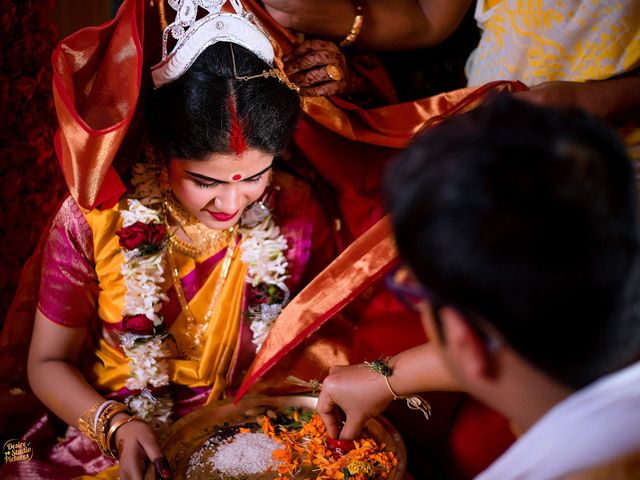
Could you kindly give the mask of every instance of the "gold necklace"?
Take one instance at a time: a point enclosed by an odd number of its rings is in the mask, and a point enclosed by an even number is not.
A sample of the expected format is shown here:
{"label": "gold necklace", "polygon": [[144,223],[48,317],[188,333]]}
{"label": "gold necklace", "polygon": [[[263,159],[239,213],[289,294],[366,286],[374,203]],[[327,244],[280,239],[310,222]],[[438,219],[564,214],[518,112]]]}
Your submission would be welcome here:
{"label": "gold necklace", "polygon": [[183,207],[170,190],[164,193],[165,222],[169,214],[178,224],[178,228],[182,230],[189,240],[185,241],[179,239],[174,235],[171,236],[171,242],[177,251],[193,258],[197,258],[203,256],[216,252],[228,245],[233,235],[233,227],[222,231],[211,229],[202,224],[197,218]]}
{"label": "gold necklace", "polygon": [[173,256],[173,246],[170,242],[167,246],[167,254],[174,287],[182,309],[187,321],[186,335],[189,339],[188,345],[180,345],[183,355],[191,359],[196,359],[200,358],[203,345],[202,339],[206,331],[218,298],[224,285],[237,244],[236,237],[235,226],[231,229],[232,237],[231,242],[228,246],[221,267],[220,275],[217,280],[209,306],[205,315],[201,321],[198,321],[189,306],[186,297]]}

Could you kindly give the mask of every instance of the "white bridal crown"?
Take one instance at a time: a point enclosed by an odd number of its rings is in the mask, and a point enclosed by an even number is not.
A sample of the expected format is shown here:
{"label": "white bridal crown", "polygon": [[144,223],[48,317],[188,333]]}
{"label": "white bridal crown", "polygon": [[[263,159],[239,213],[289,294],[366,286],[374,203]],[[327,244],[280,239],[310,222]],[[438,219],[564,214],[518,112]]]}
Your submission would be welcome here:
{"label": "white bridal crown", "polygon": [[[163,32],[162,53],[162,61],[152,68],[152,78],[156,88],[176,80],[186,71],[207,47],[221,41],[229,42],[241,45],[255,54],[269,65],[273,66],[274,50],[266,32],[252,13],[244,10],[241,0],[168,0],[168,4],[177,12],[174,22],[168,25]],[[168,50],[169,33],[177,41],[170,53]],[[222,8],[227,2],[231,4],[235,13],[222,12]],[[208,12],[206,15],[197,20],[198,6]]]}

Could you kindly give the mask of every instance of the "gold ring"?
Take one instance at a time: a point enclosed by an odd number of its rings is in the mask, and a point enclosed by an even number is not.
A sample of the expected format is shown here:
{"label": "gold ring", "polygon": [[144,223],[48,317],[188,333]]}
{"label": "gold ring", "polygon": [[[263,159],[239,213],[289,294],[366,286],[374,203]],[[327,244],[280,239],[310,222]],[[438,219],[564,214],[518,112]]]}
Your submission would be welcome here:
{"label": "gold ring", "polygon": [[341,69],[335,65],[331,64],[330,64],[325,67],[326,69],[327,74],[330,79],[336,81],[340,81],[343,77],[343,75]]}

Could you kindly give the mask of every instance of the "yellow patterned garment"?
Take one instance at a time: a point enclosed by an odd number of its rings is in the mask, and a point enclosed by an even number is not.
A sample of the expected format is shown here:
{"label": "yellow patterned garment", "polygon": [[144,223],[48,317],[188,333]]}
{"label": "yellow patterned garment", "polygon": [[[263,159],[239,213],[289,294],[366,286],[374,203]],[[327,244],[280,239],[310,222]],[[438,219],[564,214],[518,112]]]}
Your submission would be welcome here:
{"label": "yellow patterned garment", "polygon": [[[246,265],[241,259],[241,250],[238,246],[231,260],[228,273],[212,312],[201,357],[193,360],[180,358],[168,359],[171,384],[185,385],[192,388],[212,387],[207,403],[217,400],[222,396],[231,362],[236,348],[245,287]],[[85,217],[93,233],[95,268],[100,289],[98,300],[98,313],[103,322],[113,324],[121,321],[126,289],[121,272],[123,259],[115,232],[122,227],[120,208],[124,205],[124,201],[110,209],[85,211]],[[129,374],[128,358],[106,338],[100,338],[96,354],[98,359],[93,368],[95,388],[101,391],[116,391],[124,387]],[[221,273],[221,261],[189,302],[189,306],[196,318],[204,318],[214,295],[216,283]],[[187,320],[183,311],[178,316],[169,329],[178,345],[186,345],[191,340],[185,335]],[[175,260],[181,279],[197,268],[195,264],[205,261],[206,257],[193,259],[175,251]],[[165,280],[164,291],[171,287],[171,281]]]}
{"label": "yellow patterned garment", "polygon": [[635,69],[640,66],[640,0],[478,0],[475,17],[483,32],[478,48],[472,53],[467,63],[466,70],[469,86],[475,86],[498,80],[519,80],[530,86],[553,80],[570,80],[574,81],[603,80]]}

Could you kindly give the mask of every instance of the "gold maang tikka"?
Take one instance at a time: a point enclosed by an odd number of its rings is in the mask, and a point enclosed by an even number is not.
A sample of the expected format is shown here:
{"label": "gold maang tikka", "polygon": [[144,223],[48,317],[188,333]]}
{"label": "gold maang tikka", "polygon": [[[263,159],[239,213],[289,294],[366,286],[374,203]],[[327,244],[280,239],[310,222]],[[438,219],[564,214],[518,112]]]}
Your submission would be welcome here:
{"label": "gold maang tikka", "polygon": [[289,80],[285,72],[276,67],[269,70],[264,70],[259,74],[239,76],[237,72],[233,47],[230,43],[231,58],[234,77],[237,80],[246,81],[258,78],[267,78],[271,77],[277,79],[281,83],[288,87],[291,90],[297,93],[301,90],[299,86]]}

